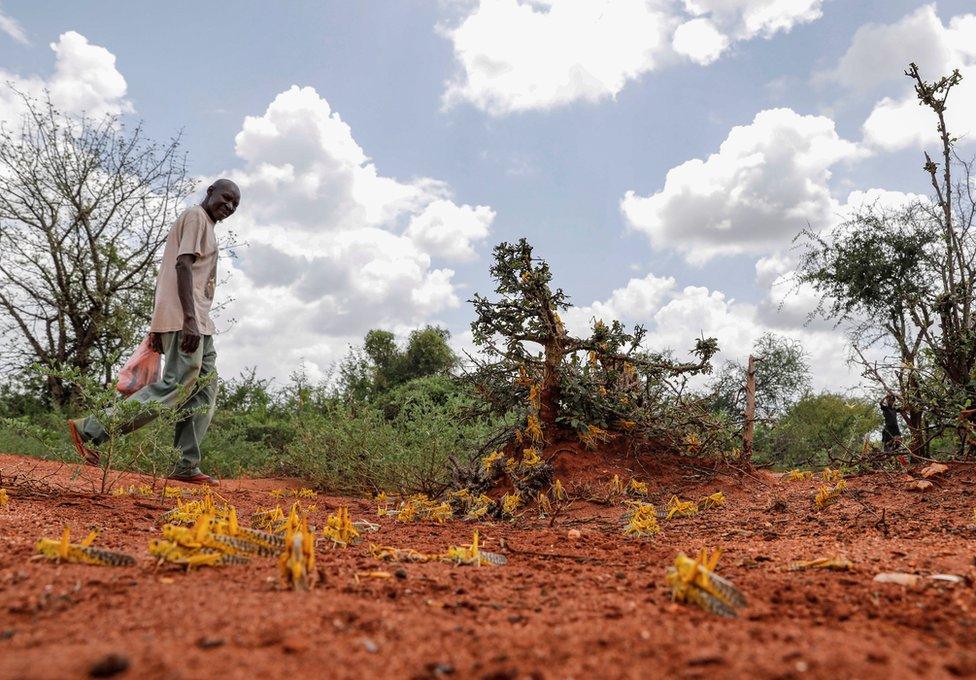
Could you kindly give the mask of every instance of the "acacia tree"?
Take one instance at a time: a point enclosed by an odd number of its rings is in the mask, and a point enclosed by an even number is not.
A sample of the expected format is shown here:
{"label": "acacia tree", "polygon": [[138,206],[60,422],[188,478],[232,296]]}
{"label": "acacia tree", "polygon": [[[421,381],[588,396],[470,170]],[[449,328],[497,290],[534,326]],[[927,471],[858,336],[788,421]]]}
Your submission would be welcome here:
{"label": "acacia tree", "polygon": [[628,332],[619,321],[594,321],[591,336],[582,339],[569,334],[559,314],[569,308],[569,301],[562,289],[551,287],[552,274],[546,261],[534,257],[532,248],[524,238],[516,244],[502,243],[495,247],[491,274],[496,283],[496,300],[476,294],[472,300],[477,318],[472,324],[473,339],[481,353],[472,376],[476,388],[497,413],[505,414],[521,408],[526,411],[526,434],[533,443],[552,441],[561,425],[577,429],[614,427],[631,428],[650,411],[645,400],[661,379],[682,375],[709,372],[711,359],[718,349],[714,338],[698,340],[693,351],[697,361],[675,362],[663,354],[651,354],[640,347],[647,333],[641,325]]}
{"label": "acacia tree", "polygon": [[[151,315],[156,269],[153,262],[171,224],[192,188],[178,137],[162,145],[146,140],[140,124],[129,130],[118,116],[110,115],[97,119],[69,116],[56,109],[48,97],[41,101],[19,93],[25,113],[17,129],[0,128],[0,329],[3,339],[2,361],[7,371],[22,371],[34,362],[47,369],[69,368],[109,382],[121,352],[132,346]],[[51,402],[61,406],[72,400],[73,388],[55,375],[49,375],[43,390]]]}
{"label": "acacia tree", "polygon": [[[826,237],[807,233],[807,248],[799,268],[799,280],[810,284],[824,297],[820,312],[849,326],[854,349],[868,378],[899,397],[902,412],[911,432],[911,452],[924,453],[931,439],[951,427],[959,433],[959,453],[963,455],[973,431],[976,400],[976,332],[974,314],[976,299],[976,244],[972,227],[976,211],[971,164],[959,158],[945,120],[950,94],[963,77],[957,71],[932,83],[924,81],[915,63],[904,73],[913,81],[919,103],[933,112],[941,145],[940,164],[925,153],[924,170],[933,189],[933,197],[898,208],[865,207]],[[885,355],[882,359],[872,358],[872,351]]]}

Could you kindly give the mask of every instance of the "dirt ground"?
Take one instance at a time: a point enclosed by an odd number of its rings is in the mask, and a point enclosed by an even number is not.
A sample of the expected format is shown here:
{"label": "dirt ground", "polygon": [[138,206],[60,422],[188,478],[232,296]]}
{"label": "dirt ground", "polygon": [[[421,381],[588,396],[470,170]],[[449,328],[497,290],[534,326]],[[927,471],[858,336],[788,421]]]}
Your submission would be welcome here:
{"label": "dirt ground", "polygon": [[[309,594],[279,590],[275,561],[257,558],[248,565],[186,572],[156,566],[145,550],[173,499],[92,495],[94,469],[0,455],[0,472],[11,496],[7,509],[0,509],[0,678],[84,678],[109,655],[123,656],[130,666],[115,677],[555,678],[728,677],[939,677],[976,675],[976,530],[972,526],[976,465],[953,465],[926,491],[909,491],[907,473],[852,476],[838,503],[818,512],[812,506],[819,480],[789,482],[769,472],[681,465],[659,457],[630,458],[562,452],[556,461],[557,475],[580,496],[597,496],[614,473],[648,482],[652,501],[663,504],[671,494],[694,499],[722,489],[727,505],[691,517],[662,522],[662,533],[645,541],[623,537],[619,522],[623,509],[577,498],[551,525],[532,509],[516,522],[479,523],[484,548],[507,554],[507,566],[479,568],[438,563],[393,565],[372,560],[365,545],[319,552],[320,585]],[[727,620],[672,601],[663,574],[680,550],[691,554],[704,545],[725,549],[717,571],[741,588],[749,600],[739,619]],[[364,517],[382,525],[367,541],[433,552],[471,541],[471,523],[399,524],[391,518],[377,518],[371,501],[319,495],[311,518],[320,527],[331,510],[348,504],[355,520]],[[138,566],[119,568],[63,564],[30,559],[39,536],[57,537],[64,525],[77,537],[98,529],[96,545],[137,555]],[[243,516],[278,503],[268,491],[299,486],[295,480],[230,480],[219,491]],[[787,571],[789,562],[836,554],[852,560],[854,571]],[[906,572],[925,576],[914,587],[873,581],[878,572]],[[21,482],[43,478],[48,493],[32,492]],[[962,583],[927,578],[938,573],[963,576]],[[391,579],[356,576],[377,570],[391,572]],[[148,481],[128,474],[121,484]]]}

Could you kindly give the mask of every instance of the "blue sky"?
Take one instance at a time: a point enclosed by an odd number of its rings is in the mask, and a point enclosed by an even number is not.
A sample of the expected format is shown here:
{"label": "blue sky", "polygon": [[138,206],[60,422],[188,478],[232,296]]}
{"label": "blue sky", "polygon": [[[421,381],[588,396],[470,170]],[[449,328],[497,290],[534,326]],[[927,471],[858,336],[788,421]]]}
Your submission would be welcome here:
{"label": "blue sky", "polygon": [[[594,315],[614,315],[652,327],[651,341],[685,348],[699,332],[717,335],[727,358],[742,357],[762,330],[783,332],[805,341],[815,362],[829,362],[820,386],[851,385],[838,332],[802,325],[803,295],[784,313],[770,281],[790,272],[789,243],[803,214],[815,228],[826,228],[845,211],[850,191],[926,192],[918,160],[923,139],[890,140],[914,120],[902,109],[869,130],[864,124],[880,105],[905,100],[905,33],[919,36],[922,65],[976,67],[976,53],[958,45],[976,44],[976,21],[962,20],[972,2],[800,0],[775,4],[767,0],[544,0],[279,2],[198,3],[56,2],[4,0],[0,8],[15,27],[0,35],[0,68],[10,77],[48,82],[63,62],[101,46],[113,56],[125,90],[106,88],[84,100],[90,108],[129,108],[158,139],[182,129],[192,172],[204,177],[236,172],[246,191],[236,228],[252,243],[253,255],[243,249],[241,269],[226,264],[236,323],[218,342],[226,373],[256,364],[262,373],[283,377],[302,359],[320,374],[369,326],[383,325],[404,332],[426,321],[445,323],[464,347],[470,293],[490,289],[487,272],[492,244],[526,235],[553,267],[557,281],[581,308],[570,319],[578,326]],[[367,160],[355,161],[325,145],[309,173],[280,176],[305,127],[293,117],[314,115],[339,116]],[[344,208],[350,175],[336,168],[372,162],[377,175],[400,183],[394,207],[369,189]],[[716,153],[735,126],[748,126],[744,150],[666,187],[669,170]],[[320,101],[291,92],[298,112],[268,114],[270,103],[293,86],[314,88]],[[292,215],[283,195],[312,178],[316,195]],[[279,129],[271,139],[262,127],[244,136],[247,159],[234,149],[246,115]],[[400,271],[363,287],[355,274],[371,267]],[[800,141],[794,156],[773,161],[781,134]],[[84,37],[72,52],[49,48],[69,31]],[[537,93],[565,76],[569,85],[548,97]],[[620,21],[602,36],[587,21]],[[269,165],[279,170],[274,188],[261,182]],[[817,186],[780,181],[792,171]],[[892,76],[875,86],[870,74],[888,70]],[[496,68],[513,75],[508,83],[493,79]],[[622,209],[626,192],[634,191],[633,210]],[[976,106],[967,86],[961,108]],[[686,24],[692,43],[675,38]],[[404,297],[412,285],[428,292]],[[98,52],[98,69],[111,70]],[[65,68],[65,77],[89,78]]]}

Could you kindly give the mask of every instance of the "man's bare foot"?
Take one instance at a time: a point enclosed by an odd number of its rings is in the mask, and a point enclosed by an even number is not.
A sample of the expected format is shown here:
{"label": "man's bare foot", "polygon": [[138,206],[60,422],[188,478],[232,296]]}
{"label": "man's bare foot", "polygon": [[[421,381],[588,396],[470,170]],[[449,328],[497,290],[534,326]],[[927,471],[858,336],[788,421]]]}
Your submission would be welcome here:
{"label": "man's bare foot", "polygon": [[77,454],[87,465],[98,466],[100,462],[100,458],[98,452],[88,448],[84,443],[83,439],[75,421],[68,419],[67,423],[70,435]]}
{"label": "man's bare foot", "polygon": [[219,486],[219,480],[201,472],[185,475],[170,475],[167,479],[186,483],[211,486],[215,487]]}

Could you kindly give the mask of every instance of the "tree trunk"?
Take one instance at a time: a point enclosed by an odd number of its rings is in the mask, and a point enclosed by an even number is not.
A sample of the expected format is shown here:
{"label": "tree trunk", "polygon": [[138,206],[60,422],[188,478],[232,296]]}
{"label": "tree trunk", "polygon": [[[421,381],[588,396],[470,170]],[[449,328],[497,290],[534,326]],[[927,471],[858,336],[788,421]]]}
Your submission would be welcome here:
{"label": "tree trunk", "polygon": [[754,443],[755,403],[755,393],[756,389],[755,378],[755,356],[749,355],[746,377],[746,406],[744,415],[745,419],[742,437],[742,459],[746,461],[750,461],[753,453]]}
{"label": "tree trunk", "polygon": [[557,428],[556,419],[558,412],[558,403],[560,396],[560,384],[558,368],[564,352],[561,342],[557,340],[548,343],[545,347],[542,382],[540,390],[539,419],[545,441],[550,444],[555,440],[554,436]]}

